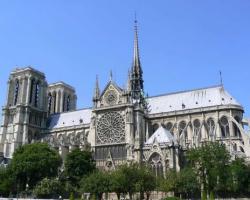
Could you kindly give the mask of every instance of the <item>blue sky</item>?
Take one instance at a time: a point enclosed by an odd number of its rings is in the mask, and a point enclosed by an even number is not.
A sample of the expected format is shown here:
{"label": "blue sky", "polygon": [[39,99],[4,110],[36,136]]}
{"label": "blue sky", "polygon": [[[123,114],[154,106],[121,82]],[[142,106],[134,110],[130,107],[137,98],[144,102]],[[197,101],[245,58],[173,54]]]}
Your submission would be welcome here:
{"label": "blue sky", "polygon": [[16,67],[22,67],[30,65],[46,74],[47,80],[50,83],[62,80],[76,88],[78,99],[78,108],[92,106],[91,102],[96,73],[100,78],[100,86],[104,87],[109,78],[109,71],[113,71],[114,80],[121,86],[125,84],[128,70],[132,64],[133,32],[133,23],[135,10],[139,24],[139,41],[141,60],[144,72],[145,90],[151,95],[210,86],[219,84],[219,71],[222,71],[225,88],[245,107],[246,115],[250,116],[250,92],[249,87],[250,65],[250,0],[244,0],[160,0],[150,1],[128,0],[124,1],[114,0],[86,0],[0,0],[0,106],[5,104],[7,88],[6,84],[10,71]]}

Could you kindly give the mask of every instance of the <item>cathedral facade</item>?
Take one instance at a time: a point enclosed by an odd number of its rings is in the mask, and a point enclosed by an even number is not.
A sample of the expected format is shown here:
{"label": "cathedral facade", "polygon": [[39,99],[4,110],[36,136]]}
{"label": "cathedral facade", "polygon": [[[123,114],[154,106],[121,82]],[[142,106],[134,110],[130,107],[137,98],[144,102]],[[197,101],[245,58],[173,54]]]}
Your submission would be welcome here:
{"label": "cathedral facade", "polygon": [[129,162],[143,162],[151,165],[156,175],[164,174],[170,168],[178,170],[184,165],[184,154],[187,149],[199,146],[208,141],[218,141],[223,142],[233,156],[250,157],[250,151],[249,134],[245,127],[249,125],[249,121],[243,118],[244,108],[237,100],[228,93],[222,85],[149,97],[144,95],[144,86],[143,73],[140,61],[138,44],[137,28],[135,24],[134,52],[132,68],[128,75],[127,88],[120,88],[112,79],[112,75],[104,90],[100,90],[97,77],[94,91],[92,108],[76,109],[77,96],[73,87],[63,82],[48,84],[43,73],[30,67],[16,69],[11,72],[8,83],[8,90],[6,103],[2,111],[2,122],[0,132],[0,160],[3,164],[8,162],[16,148],[22,145],[38,141],[46,142],[59,151],[63,159],[73,148],[90,149],[93,153],[98,168],[107,169],[114,169],[121,164]]}

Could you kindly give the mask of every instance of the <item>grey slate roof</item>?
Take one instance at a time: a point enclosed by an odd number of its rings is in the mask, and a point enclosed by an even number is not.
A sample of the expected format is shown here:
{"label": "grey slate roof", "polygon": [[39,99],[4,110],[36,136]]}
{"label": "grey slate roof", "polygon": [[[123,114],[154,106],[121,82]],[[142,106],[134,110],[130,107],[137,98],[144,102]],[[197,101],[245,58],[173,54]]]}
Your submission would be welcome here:
{"label": "grey slate roof", "polygon": [[[237,106],[242,107],[235,98],[234,98],[225,90],[222,85],[217,86],[199,89],[168,94],[151,97],[147,98],[150,108],[150,114],[164,113],[176,111],[180,111],[204,107],[209,107],[223,105],[233,105]],[[75,111],[58,114],[52,115],[50,118],[50,122],[49,129],[67,127],[84,124],[89,124],[91,120],[91,108],[87,108],[89,109],[84,109]]]}
{"label": "grey slate roof", "polygon": [[145,145],[149,145],[154,144],[155,140],[156,141],[160,144],[164,144],[167,143],[169,144],[174,142],[175,143],[176,141],[172,134],[166,129],[164,127],[160,126],[146,142]]}
{"label": "grey slate roof", "polygon": [[232,105],[241,106],[237,101],[237,100],[230,95],[224,88],[222,85],[218,85],[220,86],[208,87],[210,88],[205,88],[194,90],[180,92],[157,96],[153,97],[149,97],[147,100],[149,104],[150,108],[150,114],[153,114],[169,112],[185,110],[198,108],[205,107],[217,106],[222,105]]}
{"label": "grey slate roof", "polygon": [[48,128],[50,129],[55,128],[60,128],[74,126],[85,124],[89,124],[91,120],[91,114],[92,110],[90,109],[81,109],[83,110],[79,110],[70,112],[55,114],[50,117],[50,123]]}

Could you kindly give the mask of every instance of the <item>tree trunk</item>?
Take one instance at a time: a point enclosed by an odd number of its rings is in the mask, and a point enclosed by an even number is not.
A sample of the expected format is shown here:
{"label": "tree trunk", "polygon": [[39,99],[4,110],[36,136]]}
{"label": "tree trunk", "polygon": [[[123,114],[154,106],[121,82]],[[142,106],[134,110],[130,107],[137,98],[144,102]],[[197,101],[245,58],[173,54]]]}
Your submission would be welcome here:
{"label": "tree trunk", "polygon": [[129,199],[132,200],[134,200],[132,198],[133,194],[131,193],[129,193]]}
{"label": "tree trunk", "polygon": [[143,200],[144,198],[144,192],[142,191],[140,191],[140,200]]}
{"label": "tree trunk", "polygon": [[117,195],[118,200],[120,200],[121,193],[120,195],[120,193],[116,193]]}
{"label": "tree trunk", "polygon": [[98,194],[97,195],[97,200],[102,200],[102,193]]}

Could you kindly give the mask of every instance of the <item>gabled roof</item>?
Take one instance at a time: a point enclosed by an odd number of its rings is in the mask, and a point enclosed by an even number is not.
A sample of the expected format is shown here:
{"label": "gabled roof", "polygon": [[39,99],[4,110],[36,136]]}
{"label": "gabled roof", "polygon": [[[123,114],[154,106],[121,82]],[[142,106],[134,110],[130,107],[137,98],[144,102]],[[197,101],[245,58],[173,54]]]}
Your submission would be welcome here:
{"label": "gabled roof", "polygon": [[227,92],[222,85],[218,85],[220,86],[216,86],[205,88],[199,89],[168,94],[151,97],[150,96],[147,100],[149,104],[150,108],[150,114],[154,114],[168,112],[179,111],[198,108],[215,106],[224,105],[235,105],[241,107],[240,103]]}
{"label": "gabled roof", "polygon": [[84,109],[80,110],[69,112],[62,113],[51,115],[49,121],[49,129],[58,128],[60,128],[74,126],[86,124],[89,124],[91,120],[91,116],[92,110],[90,109]]}
{"label": "gabled roof", "polygon": [[145,145],[150,145],[156,142],[160,143],[158,144],[170,143],[175,142],[175,138],[173,136],[168,130],[161,126],[160,126],[146,142]]}
{"label": "gabled roof", "polygon": [[108,89],[111,84],[120,94],[123,90],[123,89],[118,86],[113,80],[110,80],[105,87],[102,92],[100,96],[101,98]]}

